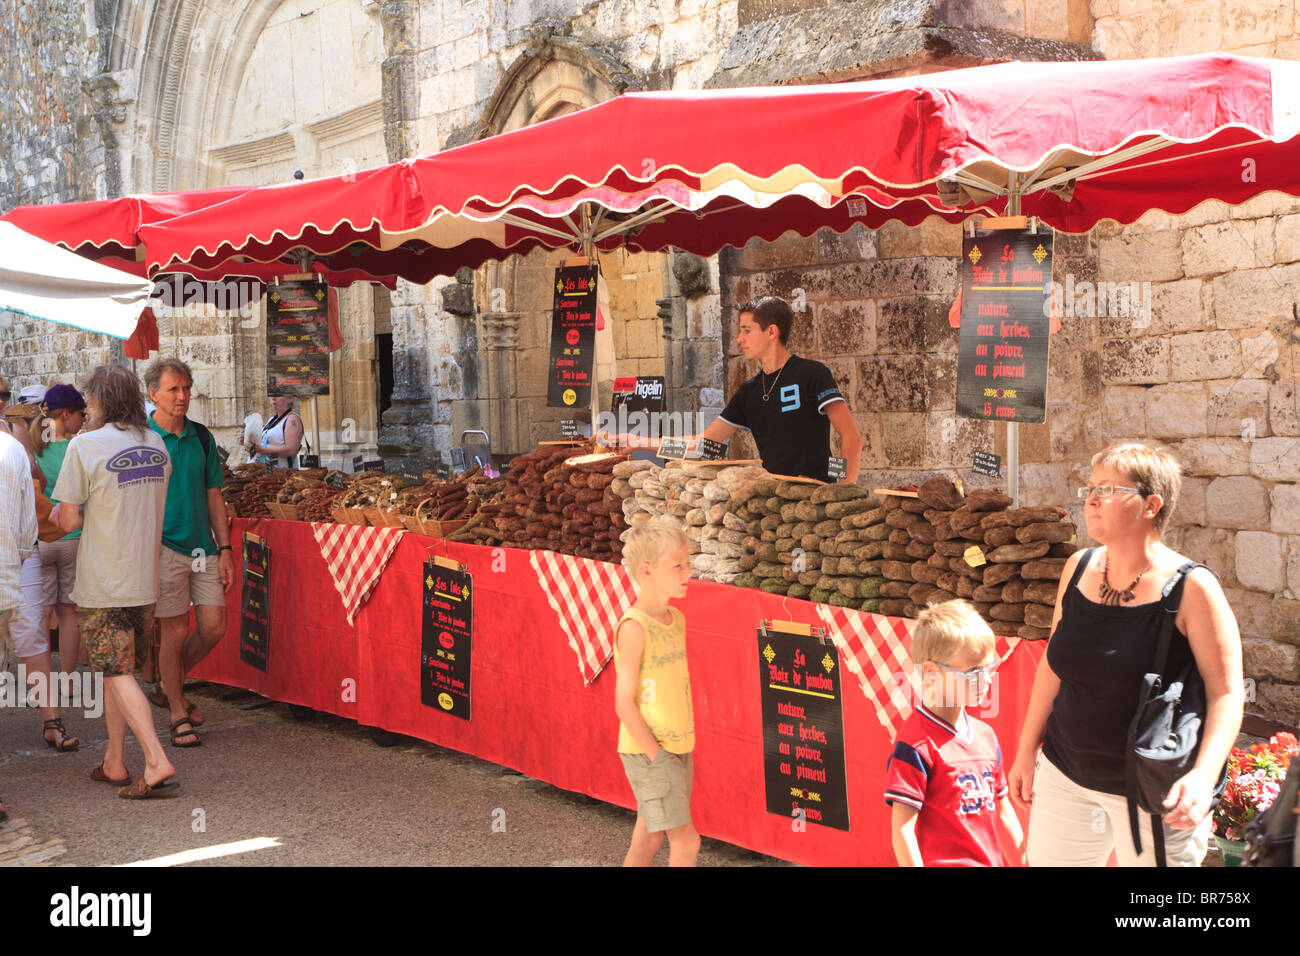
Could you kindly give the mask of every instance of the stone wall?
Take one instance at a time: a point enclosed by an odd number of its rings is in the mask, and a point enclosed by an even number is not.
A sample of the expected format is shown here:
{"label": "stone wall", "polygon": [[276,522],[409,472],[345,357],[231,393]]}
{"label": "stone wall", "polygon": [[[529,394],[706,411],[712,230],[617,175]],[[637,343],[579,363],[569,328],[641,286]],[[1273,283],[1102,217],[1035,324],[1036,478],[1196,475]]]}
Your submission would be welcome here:
{"label": "stone wall", "polygon": [[[83,80],[96,74],[100,42],[92,5],[76,0],[47,0],[43,2],[4,3],[0,8],[0,81],[7,92],[0,99],[0,137],[5,159],[0,165],[0,211],[19,205],[75,201],[94,198],[104,192],[106,156],[91,97],[83,92]],[[73,381],[80,372],[114,355],[108,337],[5,314],[0,315],[0,370],[15,392],[28,385]]]}

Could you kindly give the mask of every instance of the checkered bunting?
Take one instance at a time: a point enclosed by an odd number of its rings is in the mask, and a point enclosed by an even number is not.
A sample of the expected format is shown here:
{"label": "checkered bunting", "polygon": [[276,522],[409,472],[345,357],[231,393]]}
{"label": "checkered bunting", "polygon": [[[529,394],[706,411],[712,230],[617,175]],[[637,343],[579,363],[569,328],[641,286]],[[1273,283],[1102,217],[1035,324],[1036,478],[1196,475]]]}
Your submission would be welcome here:
{"label": "checkered bunting", "polygon": [[538,577],[538,583],[556,614],[560,625],[577,657],[579,669],[586,684],[591,684],[612,658],[614,631],[621,616],[635,602],[637,590],[623,566],[542,550],[532,550],[530,554],[530,562]]}
{"label": "checkered bunting", "polygon": [[382,573],[404,533],[403,529],[368,527],[312,522],[312,531],[345,607],[348,625],[352,625],[361,607],[373,591]]}

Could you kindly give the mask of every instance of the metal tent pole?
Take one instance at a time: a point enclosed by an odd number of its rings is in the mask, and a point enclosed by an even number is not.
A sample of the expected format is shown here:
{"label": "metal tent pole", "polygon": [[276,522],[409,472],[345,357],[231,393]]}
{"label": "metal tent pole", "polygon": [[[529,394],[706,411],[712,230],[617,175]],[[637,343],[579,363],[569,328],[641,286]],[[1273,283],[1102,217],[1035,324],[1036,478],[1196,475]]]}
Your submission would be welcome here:
{"label": "metal tent pole", "polygon": [[[1020,450],[1019,445],[1019,422],[1008,422],[1007,427],[1007,460],[1008,494],[1012,498],[1011,508],[1020,507],[1019,485]],[[1012,170],[1009,177],[1009,186],[1006,215],[1018,217],[1021,213],[1021,186],[1019,174]]]}

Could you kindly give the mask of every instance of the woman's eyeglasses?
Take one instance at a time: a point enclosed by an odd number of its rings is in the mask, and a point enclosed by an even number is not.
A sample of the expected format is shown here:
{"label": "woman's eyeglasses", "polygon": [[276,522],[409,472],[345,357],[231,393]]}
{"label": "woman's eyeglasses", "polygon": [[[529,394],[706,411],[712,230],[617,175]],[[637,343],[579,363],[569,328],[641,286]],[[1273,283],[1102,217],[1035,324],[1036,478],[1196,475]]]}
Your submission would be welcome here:
{"label": "woman's eyeglasses", "polygon": [[1143,494],[1139,489],[1130,487],[1108,484],[1102,484],[1094,486],[1085,486],[1077,488],[1077,495],[1080,500],[1087,501],[1093,494],[1100,500],[1108,499],[1116,492],[1123,492],[1137,494]]}

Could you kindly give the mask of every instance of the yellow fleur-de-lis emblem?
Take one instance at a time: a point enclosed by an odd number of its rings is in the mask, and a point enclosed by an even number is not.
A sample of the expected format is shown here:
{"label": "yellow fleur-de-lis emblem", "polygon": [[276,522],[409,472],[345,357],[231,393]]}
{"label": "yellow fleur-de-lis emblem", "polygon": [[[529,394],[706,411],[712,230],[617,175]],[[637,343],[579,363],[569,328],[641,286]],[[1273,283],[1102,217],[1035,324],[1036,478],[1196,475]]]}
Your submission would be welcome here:
{"label": "yellow fleur-de-lis emblem", "polygon": [[982,258],[982,253],[977,245],[972,247],[968,257],[972,263],[977,265],[978,261]]}
{"label": "yellow fleur-de-lis emblem", "polygon": [[1048,254],[1041,243],[1040,243],[1031,255],[1040,266],[1042,262]]}
{"label": "yellow fleur-de-lis emblem", "polygon": [[768,644],[763,651],[763,656],[770,665],[776,655],[770,644]]}

